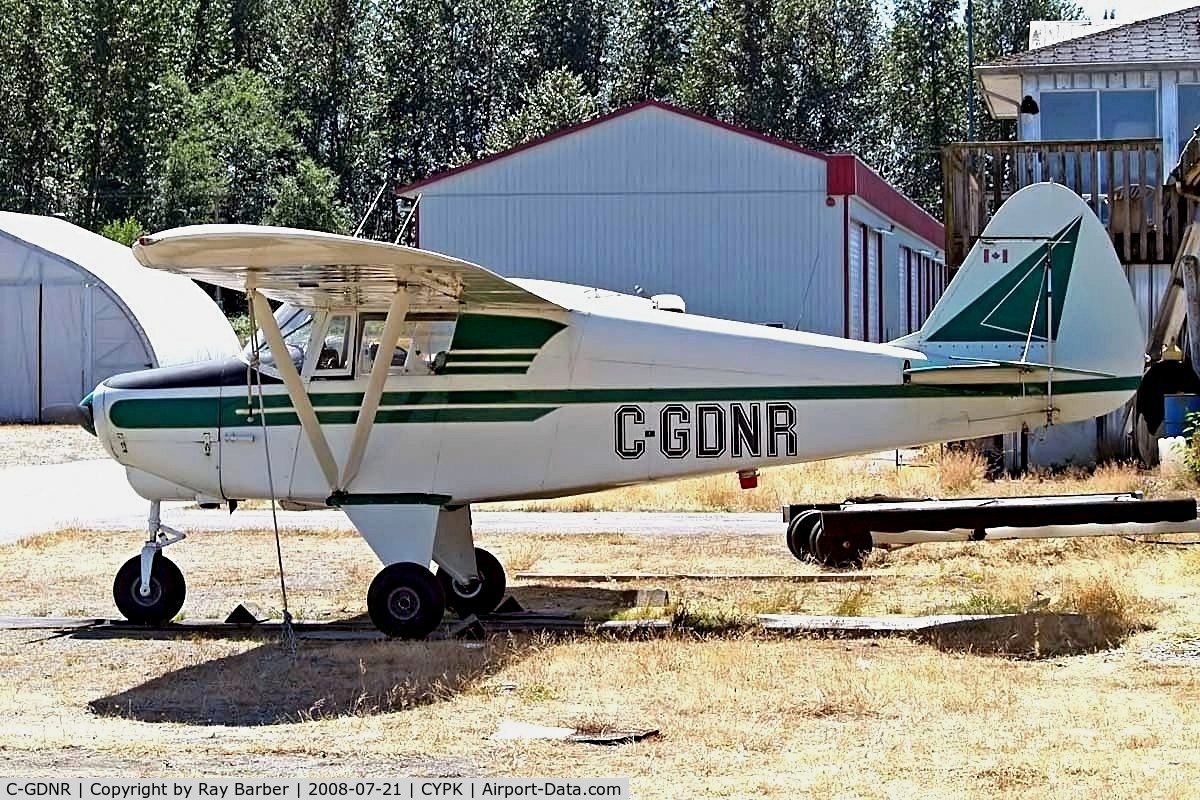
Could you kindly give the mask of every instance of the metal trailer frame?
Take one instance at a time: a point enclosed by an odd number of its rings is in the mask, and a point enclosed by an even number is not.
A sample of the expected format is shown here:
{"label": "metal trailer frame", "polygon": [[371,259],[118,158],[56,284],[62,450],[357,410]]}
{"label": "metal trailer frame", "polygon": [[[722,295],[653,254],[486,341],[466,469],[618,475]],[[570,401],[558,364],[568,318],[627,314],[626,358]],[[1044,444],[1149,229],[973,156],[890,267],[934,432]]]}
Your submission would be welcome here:
{"label": "metal trailer frame", "polygon": [[1196,499],[1145,500],[1141,492],[1068,495],[1002,498],[972,498],[952,500],[901,498],[881,496],[849,499],[842,503],[789,505],[782,508],[789,550],[800,560],[813,560],[830,567],[859,567],[873,547],[931,542],[1192,533],[1200,532]]}

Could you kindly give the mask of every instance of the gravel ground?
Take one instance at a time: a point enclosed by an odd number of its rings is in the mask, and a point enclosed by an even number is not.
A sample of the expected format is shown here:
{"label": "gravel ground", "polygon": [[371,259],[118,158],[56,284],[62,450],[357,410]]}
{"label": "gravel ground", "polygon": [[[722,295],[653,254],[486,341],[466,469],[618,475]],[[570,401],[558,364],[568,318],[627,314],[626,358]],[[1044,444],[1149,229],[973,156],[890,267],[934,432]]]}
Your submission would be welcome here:
{"label": "gravel ground", "polygon": [[1152,645],[1144,651],[1144,655],[1147,660],[1157,663],[1200,667],[1200,638],[1188,638],[1179,640],[1159,642]]}
{"label": "gravel ground", "polygon": [[0,425],[0,467],[58,464],[107,457],[97,439],[78,426],[63,425],[45,426],[23,425]]}

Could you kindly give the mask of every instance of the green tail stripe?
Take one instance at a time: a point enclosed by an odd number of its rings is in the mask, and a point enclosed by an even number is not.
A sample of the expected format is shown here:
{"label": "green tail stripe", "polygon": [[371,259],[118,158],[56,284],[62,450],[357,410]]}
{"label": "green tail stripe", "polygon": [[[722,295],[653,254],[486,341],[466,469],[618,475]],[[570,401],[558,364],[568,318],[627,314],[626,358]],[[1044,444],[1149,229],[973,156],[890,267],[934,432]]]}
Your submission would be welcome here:
{"label": "green tail stripe", "polygon": [[[1050,239],[1054,246],[1048,243],[1041,245],[928,337],[928,341],[1005,341],[1022,342],[1032,335],[1033,341],[1046,341],[1048,322],[1050,339],[1056,339],[1073,266],[1082,219],[1081,215]],[[1050,270],[1053,282],[1053,318],[1048,321],[1045,294],[1045,272],[1043,265],[1048,255],[1051,259]]]}

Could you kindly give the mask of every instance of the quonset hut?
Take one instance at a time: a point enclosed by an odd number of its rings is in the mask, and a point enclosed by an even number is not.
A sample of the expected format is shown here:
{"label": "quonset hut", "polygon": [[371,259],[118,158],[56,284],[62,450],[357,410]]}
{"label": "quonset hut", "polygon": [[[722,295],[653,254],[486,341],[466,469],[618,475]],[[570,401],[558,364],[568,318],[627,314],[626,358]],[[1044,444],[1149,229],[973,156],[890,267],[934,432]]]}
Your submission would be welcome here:
{"label": "quonset hut", "polygon": [[190,279],[144,268],[135,261],[129,248],[57,218],[0,212],[0,422],[73,422],[77,403],[99,382],[118,373],[230,355],[238,350],[238,340],[231,326],[213,300]]}

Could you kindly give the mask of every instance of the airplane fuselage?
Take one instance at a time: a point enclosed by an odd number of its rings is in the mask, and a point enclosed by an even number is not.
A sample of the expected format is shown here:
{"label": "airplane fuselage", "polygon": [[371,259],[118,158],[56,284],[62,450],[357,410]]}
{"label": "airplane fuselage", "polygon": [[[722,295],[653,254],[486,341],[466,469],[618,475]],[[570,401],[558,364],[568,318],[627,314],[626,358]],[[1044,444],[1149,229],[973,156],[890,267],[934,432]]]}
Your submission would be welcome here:
{"label": "airplane fuselage", "polygon": [[[739,471],[1004,432],[1045,423],[1049,406],[1068,419],[1103,414],[1129,395],[1130,378],[1099,378],[1055,381],[1049,404],[1045,376],[1014,379],[1012,371],[954,370],[952,378],[910,372],[927,360],[916,350],[656,310],[640,299],[614,296],[586,310],[519,315],[503,312],[462,315],[457,326],[473,331],[467,339],[456,335],[444,373],[389,375],[363,464],[351,488],[357,494],[461,503],[560,495],[699,474]],[[113,457],[129,468],[135,487],[151,498],[285,498],[324,506],[331,493],[282,383],[265,382],[262,399],[247,385],[245,365],[215,364],[183,375],[160,369],[108,381],[93,396],[98,434]],[[347,453],[368,377],[354,369],[349,377],[308,380],[306,388],[335,458],[341,463]],[[266,440],[259,402],[266,408]]]}

